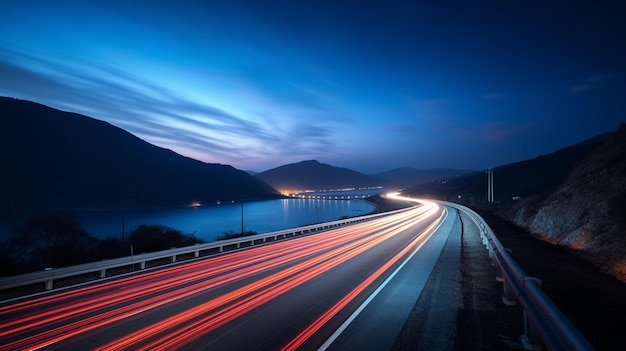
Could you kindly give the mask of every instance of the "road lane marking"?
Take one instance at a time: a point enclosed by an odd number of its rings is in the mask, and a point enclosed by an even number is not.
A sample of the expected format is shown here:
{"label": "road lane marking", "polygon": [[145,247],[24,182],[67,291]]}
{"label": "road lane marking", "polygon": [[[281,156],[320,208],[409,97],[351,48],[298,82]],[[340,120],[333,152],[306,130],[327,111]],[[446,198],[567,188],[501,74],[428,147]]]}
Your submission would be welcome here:
{"label": "road lane marking", "polygon": [[363,302],[343,324],[327,339],[325,343],[321,345],[318,351],[325,351],[347,328],[369,304],[385,287],[396,275],[414,256],[439,228],[447,217],[448,213],[447,209],[444,206],[444,211],[445,215],[440,220],[436,228],[429,234],[427,239],[423,241],[414,250],[392,273],[367,299]]}

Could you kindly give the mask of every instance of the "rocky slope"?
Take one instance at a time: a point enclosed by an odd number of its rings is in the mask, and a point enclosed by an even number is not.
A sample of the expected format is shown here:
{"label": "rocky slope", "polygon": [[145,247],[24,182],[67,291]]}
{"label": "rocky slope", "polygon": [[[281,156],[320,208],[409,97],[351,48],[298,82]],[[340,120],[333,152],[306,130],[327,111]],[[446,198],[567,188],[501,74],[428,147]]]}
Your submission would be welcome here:
{"label": "rocky slope", "polygon": [[626,282],[626,126],[622,125],[612,138],[579,162],[557,189],[551,193],[527,198],[502,211],[501,215],[528,230],[546,241],[569,248],[620,279]]}

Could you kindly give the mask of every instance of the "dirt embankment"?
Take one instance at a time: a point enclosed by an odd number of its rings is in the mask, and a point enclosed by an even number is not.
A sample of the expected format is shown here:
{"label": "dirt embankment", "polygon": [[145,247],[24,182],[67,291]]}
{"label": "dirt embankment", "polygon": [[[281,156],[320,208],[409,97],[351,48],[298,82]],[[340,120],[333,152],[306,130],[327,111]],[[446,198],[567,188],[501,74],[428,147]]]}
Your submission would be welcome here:
{"label": "dirt embankment", "polygon": [[626,283],[626,126],[622,125],[611,139],[582,160],[554,192],[525,199],[506,209],[499,211],[502,216],[522,227],[545,241],[568,248],[609,272]]}
{"label": "dirt embankment", "polygon": [[626,323],[626,284],[603,271],[571,250],[538,239],[525,230],[505,220],[491,212],[480,212],[505,247],[511,249],[513,257],[527,274],[541,279],[543,289],[547,294],[597,350],[622,350],[624,343],[624,327]]}

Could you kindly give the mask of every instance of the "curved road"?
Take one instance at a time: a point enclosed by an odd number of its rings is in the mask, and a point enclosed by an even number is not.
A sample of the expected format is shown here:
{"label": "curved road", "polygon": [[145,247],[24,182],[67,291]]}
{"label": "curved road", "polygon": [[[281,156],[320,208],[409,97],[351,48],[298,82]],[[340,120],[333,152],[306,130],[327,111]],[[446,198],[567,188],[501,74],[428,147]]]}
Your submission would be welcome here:
{"label": "curved road", "polygon": [[[273,243],[86,286],[57,292],[0,305],[0,350],[35,349],[158,350],[186,349],[229,350],[257,349],[278,350],[332,348],[333,343],[350,343],[349,325],[359,325],[359,313],[373,307],[371,303],[380,292],[400,272],[420,266],[420,281],[426,280],[438,255],[437,249],[431,250],[430,258],[421,263],[414,258],[421,255],[421,249],[435,233],[444,241],[449,231],[441,228],[448,210],[432,202],[422,202],[419,206],[382,218],[316,234]],[[412,285],[413,290],[405,308],[410,311],[421,288]],[[402,316],[380,322],[403,326]],[[398,331],[390,331],[391,339]]]}

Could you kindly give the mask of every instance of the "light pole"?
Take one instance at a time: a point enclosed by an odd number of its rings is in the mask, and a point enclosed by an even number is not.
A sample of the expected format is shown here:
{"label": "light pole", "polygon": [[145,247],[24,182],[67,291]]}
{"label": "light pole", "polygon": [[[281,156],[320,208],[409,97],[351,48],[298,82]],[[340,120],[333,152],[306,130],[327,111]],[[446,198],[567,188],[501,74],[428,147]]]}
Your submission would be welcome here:
{"label": "light pole", "polygon": [[319,224],[320,222],[320,210],[319,206],[315,206],[315,207],[317,211],[317,223],[315,224]]}
{"label": "light pole", "polygon": [[242,237],[244,233],[244,207],[243,190],[243,186],[241,186],[241,233]]}
{"label": "light pole", "polygon": [[241,233],[243,236],[244,232],[244,203],[242,199],[241,206]]}

